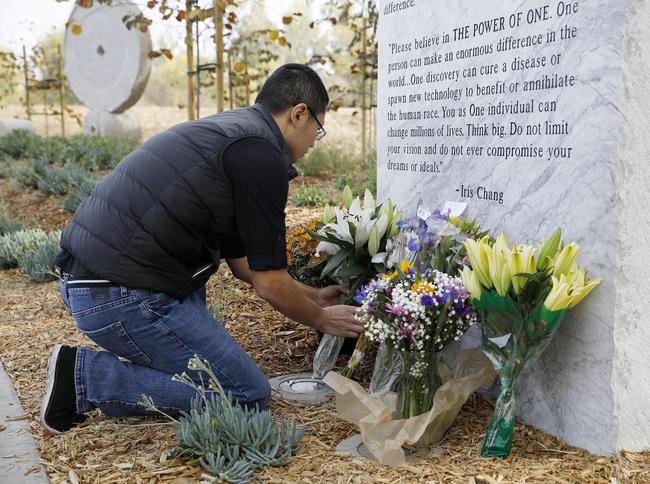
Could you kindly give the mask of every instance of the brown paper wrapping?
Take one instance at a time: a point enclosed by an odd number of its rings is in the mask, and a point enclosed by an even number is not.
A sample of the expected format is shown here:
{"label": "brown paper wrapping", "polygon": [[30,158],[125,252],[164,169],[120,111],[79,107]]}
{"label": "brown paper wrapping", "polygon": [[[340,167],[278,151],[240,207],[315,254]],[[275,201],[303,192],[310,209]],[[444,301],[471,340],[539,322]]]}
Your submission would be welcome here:
{"label": "brown paper wrapping", "polygon": [[329,372],[323,381],[336,391],[336,401],[337,413],[339,417],[359,427],[364,443],[370,452],[380,463],[393,467],[406,465],[406,456],[402,447],[403,444],[419,447],[426,447],[441,440],[446,430],[450,427],[461,408],[473,392],[488,384],[495,378],[496,374],[491,364],[478,347],[462,351],[453,374],[444,364],[440,364],[440,371],[443,384],[435,394],[432,409],[427,413],[408,419],[399,419],[396,409],[396,394],[391,391],[379,396],[370,396],[361,385],[334,372]]}

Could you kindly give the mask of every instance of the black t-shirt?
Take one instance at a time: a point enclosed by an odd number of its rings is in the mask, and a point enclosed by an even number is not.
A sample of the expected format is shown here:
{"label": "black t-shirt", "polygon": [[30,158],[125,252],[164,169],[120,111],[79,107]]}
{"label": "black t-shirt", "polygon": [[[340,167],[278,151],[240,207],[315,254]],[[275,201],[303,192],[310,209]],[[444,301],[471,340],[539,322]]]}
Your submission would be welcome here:
{"label": "black t-shirt", "polygon": [[[288,181],[298,174],[293,166],[288,166],[281,152],[266,140],[246,138],[233,143],[223,153],[223,168],[233,187],[235,217],[238,232],[237,236],[222,239],[220,254],[222,258],[233,258],[248,257],[249,269],[257,271],[287,268],[286,243],[285,210],[288,194]],[[77,277],[88,277],[93,275],[77,262],[71,254],[64,250],[55,259],[54,263],[64,271]]]}

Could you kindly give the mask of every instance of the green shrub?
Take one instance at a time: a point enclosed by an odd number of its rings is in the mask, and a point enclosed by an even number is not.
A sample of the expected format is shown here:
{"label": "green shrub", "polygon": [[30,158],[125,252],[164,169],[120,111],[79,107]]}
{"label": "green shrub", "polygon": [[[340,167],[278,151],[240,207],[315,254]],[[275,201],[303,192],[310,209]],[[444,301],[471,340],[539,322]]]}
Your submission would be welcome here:
{"label": "green shrub", "polygon": [[113,168],[129,153],[137,147],[137,143],[132,140],[111,138],[103,138],[96,136],[78,135],[67,139],[68,143],[63,153],[63,158],[65,163],[76,163],[82,168],[88,170],[101,170]]}
{"label": "green shrub", "polygon": [[327,150],[318,146],[316,146],[296,165],[301,175],[312,176],[318,176],[328,171],[331,165]]}
{"label": "green shrub", "polygon": [[89,196],[97,183],[97,179],[85,172],[79,171],[74,177],[69,179],[70,184],[69,185],[68,194],[64,201],[64,208],[71,212],[75,212],[81,202]]}
{"label": "green shrub", "polygon": [[347,184],[351,189],[353,196],[358,197],[362,197],[368,188],[376,197],[376,187],[377,183],[376,172],[376,154],[371,154],[367,159],[365,165],[359,165],[360,169],[352,171],[342,171],[337,177],[335,183],[336,188],[341,192]]}
{"label": "green shrub", "polygon": [[25,187],[30,188],[37,189],[39,181],[45,177],[50,164],[46,161],[41,159],[37,159],[28,163],[27,165],[20,167],[15,171],[15,175],[18,182]]}
{"label": "green shrub", "polygon": [[22,229],[22,225],[18,221],[8,218],[4,217],[0,219],[0,236],[16,232]]}
{"label": "green shrub", "polygon": [[0,152],[4,153],[13,159],[25,159],[28,152],[33,149],[33,145],[39,141],[39,137],[27,130],[21,129],[16,129],[0,137]]}
{"label": "green shrub", "polygon": [[303,447],[301,441],[305,432],[304,427],[297,425],[295,419],[278,419],[268,410],[249,409],[231,401],[208,363],[194,357],[189,360],[188,369],[197,372],[205,386],[199,386],[184,372],[180,375],[175,375],[173,379],[194,389],[198,394],[192,399],[190,412],[182,412],[177,420],[157,408],[151,397],[143,396],[142,404],[147,411],[159,413],[170,419],[178,430],[174,447],[166,458],[184,458],[199,464],[214,477],[214,482],[251,482],[254,471],[269,466],[279,466],[289,464],[293,456],[302,451]]}
{"label": "green shrub", "polygon": [[354,171],[360,164],[360,159],[353,154],[344,151],[339,148],[317,145],[297,164],[300,174],[307,176],[317,176],[328,173],[336,173]]}
{"label": "green shrub", "polygon": [[12,161],[10,157],[4,153],[0,153],[0,178],[7,178],[12,177],[14,173],[14,169]]}
{"label": "green shrub", "polygon": [[54,168],[47,168],[43,177],[39,178],[37,182],[37,189],[46,195],[63,195],[67,193],[70,183],[67,174],[62,170]]}
{"label": "green shrub", "polygon": [[331,202],[322,190],[316,187],[301,186],[297,193],[292,199],[292,205],[299,207],[303,207],[308,206],[312,207],[317,206],[323,206]]}
{"label": "green shrub", "polygon": [[54,264],[54,259],[60,250],[59,238],[49,238],[33,252],[27,253],[19,262],[20,269],[28,275],[32,281],[40,283],[52,281],[58,278],[57,268]]}
{"label": "green shrub", "polygon": [[40,246],[44,245],[53,240],[58,244],[60,237],[60,232],[55,232],[47,233],[40,229],[26,229],[0,236],[0,268],[6,268],[17,267],[25,257],[35,252]]}
{"label": "green shrub", "polygon": [[33,134],[25,130],[15,130],[0,138],[0,154],[5,153],[10,159],[43,160],[62,166],[71,163],[77,164],[81,167],[88,170],[102,170],[112,168],[128,154],[138,146],[136,141],[127,139],[103,138],[98,136],[78,135],[66,138],[60,136],[42,137]]}
{"label": "green shrub", "polygon": [[62,154],[64,153],[67,143],[67,139],[60,136],[54,136],[50,137],[35,137],[33,141],[28,146],[24,157],[29,160],[43,160],[53,164],[62,164]]}

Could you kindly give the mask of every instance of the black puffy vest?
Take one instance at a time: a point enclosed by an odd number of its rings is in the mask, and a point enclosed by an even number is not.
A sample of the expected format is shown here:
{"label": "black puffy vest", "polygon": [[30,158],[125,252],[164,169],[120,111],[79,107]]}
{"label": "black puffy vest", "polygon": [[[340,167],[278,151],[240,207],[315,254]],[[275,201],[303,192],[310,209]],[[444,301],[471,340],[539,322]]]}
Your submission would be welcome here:
{"label": "black puffy vest", "polygon": [[[73,219],[62,233],[61,247],[71,253],[75,260],[96,276],[127,287],[147,289],[183,298],[203,286],[218,267],[220,258],[220,242],[222,237],[236,234],[232,187],[222,167],[222,154],[230,144],[246,137],[266,139],[285,154],[289,172],[294,170],[285,141],[277,125],[266,108],[257,104],[250,108],[233,110],[177,125],[153,137],[128,155],[96,186],[91,195],[80,204]],[[213,267],[195,276],[196,271],[212,263]]]}

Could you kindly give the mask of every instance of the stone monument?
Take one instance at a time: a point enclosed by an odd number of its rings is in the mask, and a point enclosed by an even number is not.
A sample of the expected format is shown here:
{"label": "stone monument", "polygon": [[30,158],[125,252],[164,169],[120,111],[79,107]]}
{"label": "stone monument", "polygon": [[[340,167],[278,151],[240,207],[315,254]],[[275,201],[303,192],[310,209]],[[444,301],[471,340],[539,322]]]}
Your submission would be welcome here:
{"label": "stone monument", "polygon": [[67,24],[64,45],[65,71],[71,88],[77,98],[91,109],[83,122],[84,133],[105,136],[140,138],[139,120],[134,113],[125,112],[140,99],[148,80],[151,68],[151,61],[148,55],[152,48],[150,34],[133,25],[128,28],[125,22],[143,13],[131,0],[116,0],[109,4],[96,2],[89,8],[76,5],[73,9]]}
{"label": "stone monument", "polygon": [[432,207],[442,207],[446,201],[468,202],[467,215],[495,233],[506,231],[513,243],[534,242],[561,226],[564,240],[578,242],[583,249],[579,259],[592,276],[605,280],[590,298],[573,312],[542,358],[531,369],[518,388],[517,411],[523,420],[572,444],[598,454],[613,454],[621,449],[640,450],[650,447],[650,366],[645,350],[650,338],[650,279],[644,269],[650,257],[650,239],[647,235],[650,169],[648,162],[650,133],[648,85],[650,58],[650,4],[639,0],[466,1],[458,0],[405,0],[380,2],[378,117],[378,198],[390,198],[412,212],[421,198]]}

